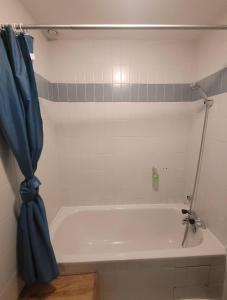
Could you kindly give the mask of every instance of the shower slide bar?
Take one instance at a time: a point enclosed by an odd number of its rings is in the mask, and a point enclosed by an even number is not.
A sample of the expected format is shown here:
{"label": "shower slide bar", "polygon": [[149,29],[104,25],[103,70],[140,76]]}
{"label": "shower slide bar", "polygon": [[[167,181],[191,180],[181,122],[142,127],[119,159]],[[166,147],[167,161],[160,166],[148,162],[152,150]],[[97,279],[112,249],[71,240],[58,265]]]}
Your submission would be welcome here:
{"label": "shower slide bar", "polygon": [[208,98],[207,94],[205,92],[201,86],[197,83],[195,83],[191,85],[191,88],[194,90],[198,90],[199,93],[204,101],[205,109],[205,114],[203,123],[201,140],[199,149],[199,153],[198,158],[195,176],[192,193],[189,197],[188,195],[188,199],[190,202],[190,210],[192,210],[194,202],[196,195],[197,185],[198,187],[199,174],[201,167],[203,154],[205,141],[207,127],[209,110],[212,106],[213,104],[213,100]]}
{"label": "shower slide bar", "polygon": [[[19,23],[21,24],[12,24],[16,30],[52,30],[50,29],[56,30],[227,30],[227,25],[223,24],[219,24],[202,25],[196,24],[192,25],[188,24],[69,24],[59,25],[43,24],[45,25],[37,24],[25,24]],[[5,24],[1,24],[0,26],[2,29]]]}
{"label": "shower slide bar", "polygon": [[[213,104],[213,100],[208,98],[207,94],[206,93],[203,89],[198,83],[191,84],[191,88],[198,91],[204,101],[205,109],[205,114],[203,122],[202,133],[200,145],[199,149],[199,153],[197,162],[195,175],[192,194],[187,197],[190,202],[189,210],[187,211],[188,215],[195,214],[193,210],[194,203],[196,196],[197,189],[199,181],[199,177],[202,164],[202,160],[203,156],[205,142],[208,119],[209,111]],[[182,247],[184,247],[186,242],[189,230],[190,222],[190,217],[188,217],[186,224],[185,230],[182,243]]]}

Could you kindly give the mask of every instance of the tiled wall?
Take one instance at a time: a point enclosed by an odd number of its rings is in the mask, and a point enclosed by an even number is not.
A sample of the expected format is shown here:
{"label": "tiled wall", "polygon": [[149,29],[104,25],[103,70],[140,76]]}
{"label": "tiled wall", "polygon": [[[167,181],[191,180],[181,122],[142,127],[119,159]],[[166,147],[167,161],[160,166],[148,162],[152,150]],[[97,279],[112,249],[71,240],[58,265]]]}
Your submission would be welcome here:
{"label": "tiled wall", "polygon": [[[158,102],[184,102],[197,100],[201,98],[197,90],[193,90],[191,87],[191,83],[180,84],[163,84],[115,83],[111,84],[107,83],[52,83],[36,73],[37,84],[40,97],[53,101],[62,102]],[[211,96],[227,92],[227,67],[217,72],[208,76],[203,79],[198,81],[206,92],[208,96]]]}
{"label": "tiled wall", "polygon": [[[214,103],[210,110],[205,144],[203,161],[201,170],[196,202],[196,208],[202,218],[206,221],[207,225],[221,241],[225,245],[227,245],[227,237],[226,233],[227,223],[226,207],[227,203],[227,189],[226,185],[227,171],[227,162],[226,158],[227,148],[227,93],[226,93],[213,97]],[[204,116],[204,112],[198,110],[193,119],[192,136],[192,145],[197,148],[200,140],[202,124]]]}
{"label": "tiled wall", "polygon": [[55,124],[50,121],[49,117],[48,112],[42,104],[42,102],[40,99],[40,104],[44,130],[44,143],[41,157],[38,164],[38,168],[36,174],[39,178],[42,183],[40,187],[40,193],[44,201],[46,209],[49,225],[53,219],[60,208],[63,204],[63,199],[61,191],[60,185],[56,183],[61,182],[61,171],[58,167],[58,153],[56,150],[57,144],[55,130]]}
{"label": "tiled wall", "polygon": [[[214,105],[210,109],[204,150],[196,197],[195,202],[195,209],[201,218],[227,249],[227,234],[226,236],[227,220],[226,210],[227,202],[227,190],[226,186],[227,170],[226,156],[227,150],[227,92],[213,97],[214,101]],[[196,104],[189,141],[187,168],[187,192],[190,193],[193,184],[200,142],[201,141],[202,127],[204,119],[204,111],[202,102],[195,103]],[[225,295],[227,295],[227,286],[225,286]]]}
{"label": "tiled wall", "polygon": [[[201,216],[211,229],[225,245],[227,244],[226,233],[227,220],[226,215],[227,198],[226,181],[225,182],[226,174],[226,130],[227,126],[226,111],[227,98],[226,89],[224,94],[213,97],[216,102],[210,111],[210,117],[208,123],[207,138],[204,155],[203,164],[200,177],[200,182],[196,202],[196,207]],[[197,64],[196,73],[197,78],[201,78],[217,71],[227,66],[227,58],[226,54],[227,48],[227,39],[226,32],[220,31],[209,31],[198,41],[197,48],[196,62]],[[199,142],[199,138],[196,134],[196,130],[198,133],[198,128],[201,128],[203,117],[204,116],[202,111],[198,111],[193,123],[193,138],[190,144],[195,145]],[[226,12],[222,19],[219,20],[219,24],[227,22],[227,16]],[[226,278],[225,291],[223,299],[227,299],[227,276]],[[223,80],[222,89],[224,89],[227,85],[225,80]],[[219,81],[217,79],[216,84],[220,87]]]}
{"label": "tiled wall", "polygon": [[[61,181],[64,198],[64,205],[80,205],[130,203],[181,202],[185,199],[185,172],[186,152],[193,108],[193,103],[189,102],[185,103],[82,103],[59,103],[43,100],[42,105],[48,112],[51,120],[56,126],[56,150],[58,154],[58,165]],[[155,191],[152,185],[152,169],[157,166],[160,177],[159,190]]]}
{"label": "tiled wall", "polygon": [[49,43],[49,56],[50,70],[48,79],[52,82],[75,83],[131,83],[129,84],[137,83],[141,84],[154,83],[185,83],[193,81],[195,74],[195,42],[182,40],[171,40],[165,39],[161,40],[143,39],[136,40],[118,39],[114,39],[110,40],[106,39],[76,39],[72,40],[60,39]]}
{"label": "tiled wall", "polygon": [[[173,102],[167,98],[161,98],[147,102],[138,96],[137,101],[126,101],[122,104],[117,101],[97,101],[97,103],[80,103],[87,102],[85,98],[79,98],[72,101],[47,101],[43,100],[42,105],[50,115],[50,120],[55,126],[56,141],[58,156],[59,169],[65,180],[61,186],[64,196],[63,205],[73,205],[126,203],[183,202],[187,194],[191,194],[195,168],[201,137],[202,122],[198,123],[195,130],[192,122],[196,116],[200,115],[203,121],[204,107],[203,102],[191,101],[199,98],[199,94],[194,94],[188,83],[188,91],[191,91],[190,100],[183,103],[177,98],[179,102]],[[209,96],[224,92],[226,88],[227,70],[226,68],[203,79],[199,82]],[[153,190],[152,183],[152,169],[156,165],[160,173],[160,188],[158,192]],[[45,96],[49,94],[50,83],[38,75],[38,83]],[[55,85],[65,90],[64,94],[61,90],[59,94],[63,98],[68,95],[67,88],[71,85],[74,89],[78,85],[68,84]],[[159,86],[164,90],[170,86],[175,87],[175,91],[182,85],[154,85],[154,89]],[[196,140],[191,136],[190,132],[195,132]],[[89,84],[78,84],[85,89]],[[170,95],[163,91],[163,95]]]}
{"label": "tiled wall", "polygon": [[[214,105],[210,109],[204,150],[196,197],[195,202],[195,209],[201,218],[227,249],[227,234],[226,236],[227,220],[226,210],[227,202],[227,190],[226,186],[227,170],[226,156],[227,150],[227,92],[213,97],[214,101]],[[189,141],[187,169],[187,192],[190,193],[193,184],[200,142],[201,141],[202,127],[204,119],[204,111],[202,102],[197,102],[195,109],[195,113],[192,119],[192,127]],[[227,285],[225,288],[225,295],[227,295]]]}

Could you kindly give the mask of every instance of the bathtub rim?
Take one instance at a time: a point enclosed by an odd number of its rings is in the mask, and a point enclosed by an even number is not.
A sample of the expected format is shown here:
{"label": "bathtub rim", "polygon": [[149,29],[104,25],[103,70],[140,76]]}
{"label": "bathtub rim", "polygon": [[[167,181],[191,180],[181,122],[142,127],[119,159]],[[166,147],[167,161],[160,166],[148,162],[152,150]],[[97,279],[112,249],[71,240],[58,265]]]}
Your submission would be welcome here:
{"label": "bathtub rim", "polygon": [[[214,234],[208,229],[200,229],[203,236],[203,242],[197,246],[185,248],[167,249],[127,252],[115,254],[106,253],[91,255],[92,254],[82,256],[70,255],[61,255],[61,257],[57,257],[57,263],[80,263],[107,262],[135,260],[154,259],[154,260],[165,259],[190,258],[211,257],[218,257],[226,255],[224,247]],[[125,204],[103,205],[67,206],[61,207],[50,226],[50,235],[52,240],[58,228],[65,219],[73,214],[85,211],[98,211],[102,210],[106,211],[115,210],[122,210],[155,209],[171,209],[180,211],[184,208],[188,208],[187,204],[181,203],[168,204]]]}

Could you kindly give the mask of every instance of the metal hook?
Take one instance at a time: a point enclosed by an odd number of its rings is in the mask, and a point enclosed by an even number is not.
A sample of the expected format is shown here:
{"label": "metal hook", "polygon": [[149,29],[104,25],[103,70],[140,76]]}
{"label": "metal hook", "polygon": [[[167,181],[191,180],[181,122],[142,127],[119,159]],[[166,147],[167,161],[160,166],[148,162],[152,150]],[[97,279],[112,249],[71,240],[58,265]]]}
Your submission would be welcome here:
{"label": "metal hook", "polygon": [[29,33],[27,29],[23,29],[23,27],[22,29],[23,23],[21,23],[19,24],[20,28],[20,32],[25,34],[28,35]]}
{"label": "metal hook", "polygon": [[16,34],[19,34],[21,31],[21,26],[19,22],[19,24],[13,23],[13,28]]}
{"label": "metal hook", "polygon": [[28,34],[27,33],[27,31],[26,30],[22,28],[23,24],[24,23],[20,23],[19,25],[20,29],[20,33]]}
{"label": "metal hook", "polygon": [[17,31],[15,22],[14,24],[13,22],[12,27],[14,32],[16,33]]}

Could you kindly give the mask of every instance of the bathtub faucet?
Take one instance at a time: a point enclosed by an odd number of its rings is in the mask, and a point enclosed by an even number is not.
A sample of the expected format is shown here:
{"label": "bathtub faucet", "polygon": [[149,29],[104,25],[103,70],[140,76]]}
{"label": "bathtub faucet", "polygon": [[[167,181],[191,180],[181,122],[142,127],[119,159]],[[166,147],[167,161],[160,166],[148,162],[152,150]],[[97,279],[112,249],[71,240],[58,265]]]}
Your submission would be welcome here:
{"label": "bathtub faucet", "polygon": [[182,220],[182,224],[190,224],[192,227],[193,232],[196,233],[197,229],[199,228],[206,229],[206,227],[205,222],[201,220],[198,216],[195,211],[191,210],[182,209],[182,214],[187,214],[187,216]]}

